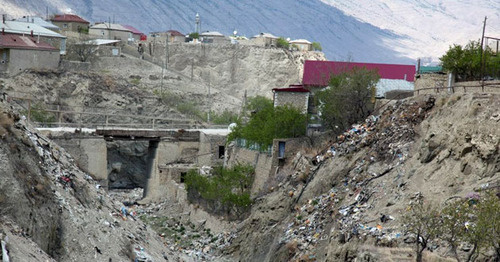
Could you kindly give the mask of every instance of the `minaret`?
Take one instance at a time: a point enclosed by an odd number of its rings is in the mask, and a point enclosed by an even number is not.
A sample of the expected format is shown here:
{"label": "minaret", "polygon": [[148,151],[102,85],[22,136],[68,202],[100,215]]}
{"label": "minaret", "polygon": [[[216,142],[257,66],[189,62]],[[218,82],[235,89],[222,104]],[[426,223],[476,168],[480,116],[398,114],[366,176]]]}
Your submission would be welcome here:
{"label": "minaret", "polygon": [[197,12],[195,19],[195,31],[196,33],[200,33],[201,26],[200,25],[200,17],[198,13]]}

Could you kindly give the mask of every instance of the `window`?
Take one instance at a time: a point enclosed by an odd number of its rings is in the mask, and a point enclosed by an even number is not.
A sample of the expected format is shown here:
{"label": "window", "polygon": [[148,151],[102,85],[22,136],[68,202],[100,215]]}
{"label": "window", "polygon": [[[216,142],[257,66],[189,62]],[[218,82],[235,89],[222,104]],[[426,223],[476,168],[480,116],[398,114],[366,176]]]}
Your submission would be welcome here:
{"label": "window", "polygon": [[218,157],[219,159],[223,159],[225,155],[225,146],[219,146],[218,151]]}
{"label": "window", "polygon": [[182,183],[186,182],[185,181],[185,177],[187,173],[185,172],[181,172],[180,181]]}
{"label": "window", "polygon": [[68,24],[63,24],[63,28],[68,28]]}

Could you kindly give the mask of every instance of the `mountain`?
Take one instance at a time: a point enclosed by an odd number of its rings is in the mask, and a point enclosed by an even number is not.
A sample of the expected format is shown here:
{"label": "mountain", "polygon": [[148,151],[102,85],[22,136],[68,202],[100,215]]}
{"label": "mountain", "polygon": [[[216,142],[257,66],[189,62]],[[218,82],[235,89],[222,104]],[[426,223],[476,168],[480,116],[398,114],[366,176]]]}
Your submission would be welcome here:
{"label": "mountain", "polygon": [[389,1],[379,0],[351,0],[347,1],[329,0],[320,0],[341,10],[346,14],[353,16],[362,21],[383,29],[392,30],[395,34],[408,37],[403,41],[404,50],[396,49],[398,51],[405,52],[411,57],[428,57],[437,62],[435,58],[440,56],[453,44],[465,45],[470,40],[477,40],[481,37],[484,19],[487,15],[485,36],[500,38],[500,0],[479,0],[475,1],[459,0],[393,0]]}
{"label": "mountain", "polygon": [[119,5],[113,0],[4,0],[0,11],[15,17],[30,14],[39,14],[69,12],[76,13],[93,22],[109,20],[124,24],[130,24],[146,32],[173,29],[186,33],[194,31],[194,17],[197,12],[201,17],[202,30],[215,30],[227,35],[237,30],[240,35],[252,36],[261,32],[268,32],[293,39],[303,38],[321,43],[329,60],[349,60],[367,62],[396,63],[413,63],[418,57],[429,57],[428,61],[436,61],[452,43],[464,44],[471,39],[477,39],[481,36],[482,22],[485,15],[489,16],[487,31],[488,35],[500,37],[500,4],[498,0],[459,1],[445,0],[395,0],[390,2],[382,0],[283,0],[267,1],[263,0],[245,1],[219,0],[193,1],[158,0],[144,0],[140,1],[122,0]]}
{"label": "mountain", "polygon": [[261,32],[268,32],[293,39],[305,38],[311,41],[316,41],[321,43],[329,60],[344,60],[351,59],[356,61],[377,62],[390,62],[413,63],[413,59],[408,57],[404,52],[394,51],[394,46],[387,46],[385,42],[403,38],[388,30],[384,30],[358,20],[351,16],[345,14],[338,9],[317,0],[308,1],[294,0],[267,1],[263,0],[247,1],[218,0],[196,1],[154,0],[133,1],[129,0],[120,1],[119,6],[116,1],[108,0],[4,0],[7,4],[0,6],[0,11],[16,16],[20,16],[28,14],[41,14],[45,16],[47,8],[49,13],[64,12],[70,11],[80,15],[93,22],[100,21],[114,20],[118,23],[130,24],[145,32],[173,29],[186,33],[194,31],[194,19],[197,12],[201,17],[202,30],[215,30],[227,35],[237,30],[239,34],[250,37]]}

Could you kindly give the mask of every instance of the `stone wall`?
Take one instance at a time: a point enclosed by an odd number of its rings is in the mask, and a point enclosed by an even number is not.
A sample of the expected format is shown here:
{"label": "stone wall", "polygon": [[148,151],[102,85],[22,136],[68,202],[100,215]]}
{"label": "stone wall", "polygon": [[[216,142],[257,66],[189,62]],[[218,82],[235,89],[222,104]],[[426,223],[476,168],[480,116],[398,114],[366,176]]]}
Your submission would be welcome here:
{"label": "stone wall", "polygon": [[91,175],[95,179],[102,182],[103,186],[107,185],[107,179],[108,175],[107,168],[107,152],[106,141],[101,137],[83,136],[64,135],[60,136],[52,136],[51,139],[56,143],[67,151],[75,159],[78,166],[84,171]]}
{"label": "stone wall", "polygon": [[273,168],[273,161],[272,156],[265,153],[260,153],[260,152],[234,146],[230,150],[228,161],[228,166],[233,166],[237,164],[248,164],[255,168],[255,173],[254,182],[251,191],[251,197],[257,196],[259,192],[265,188],[265,185],[269,178],[272,172]]}
{"label": "stone wall", "polygon": [[61,62],[59,68],[62,69],[69,71],[87,71],[91,70],[92,66],[90,62],[68,61],[70,60],[61,60]]}
{"label": "stone wall", "polygon": [[308,109],[309,97],[309,93],[307,92],[274,92],[274,106],[280,106],[289,105],[299,109],[303,111],[302,112],[306,113]]}
{"label": "stone wall", "polygon": [[7,70],[10,75],[17,74],[27,69],[57,69],[59,64],[60,55],[58,50],[45,51],[47,50],[32,50],[10,49],[9,60],[7,64]]}

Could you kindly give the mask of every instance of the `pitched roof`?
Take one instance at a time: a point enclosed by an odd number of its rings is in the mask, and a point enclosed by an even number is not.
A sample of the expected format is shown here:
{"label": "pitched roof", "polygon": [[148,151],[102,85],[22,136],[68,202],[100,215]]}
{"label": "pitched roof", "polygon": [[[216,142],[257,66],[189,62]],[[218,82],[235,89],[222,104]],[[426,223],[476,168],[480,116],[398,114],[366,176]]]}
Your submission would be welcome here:
{"label": "pitched roof", "polygon": [[272,89],[274,93],[275,92],[294,92],[299,93],[306,92],[310,92],[309,90],[305,89],[303,85],[291,85],[287,88],[276,88]]}
{"label": "pitched roof", "polygon": [[134,34],[142,35],[145,33],[143,33],[134,27],[130,25],[121,25],[125,28],[129,30]]}
{"label": "pitched roof", "polygon": [[5,21],[5,23],[0,23],[0,31],[3,29],[6,33],[19,34],[30,35],[33,31],[33,35],[40,36],[56,38],[67,38],[62,35],[36,24],[32,23],[23,22],[15,21]]}
{"label": "pitched roof", "polygon": [[180,31],[172,30],[168,30],[167,33],[168,33],[172,36],[185,36],[185,35],[179,32]]}
{"label": "pitched roof", "polygon": [[26,49],[37,50],[52,50],[56,51],[58,49],[44,42],[37,42],[37,37],[22,36],[13,34],[3,34],[5,35],[0,34],[0,48]]}
{"label": "pitched roof", "polygon": [[414,83],[403,80],[385,79],[380,79],[376,86],[376,97],[385,97],[385,94],[390,91],[401,90],[409,91],[413,91],[414,89]]}
{"label": "pitched roof", "polygon": [[292,44],[312,44],[311,42],[305,39],[295,39],[297,40],[293,40],[288,43]]}
{"label": "pitched roof", "polygon": [[94,25],[89,28],[92,29],[105,29],[109,30],[122,31],[131,32],[131,30],[126,28],[123,26],[119,24],[118,24],[100,23],[95,25]]}
{"label": "pitched roof", "polygon": [[416,70],[414,65],[388,64],[364,63],[347,62],[327,61],[314,61],[306,60],[304,65],[303,84],[307,86],[327,86],[331,77],[350,70],[354,68],[365,68],[369,70],[377,70],[381,79],[394,79],[405,80],[413,83]]}
{"label": "pitched roof", "polygon": [[54,30],[58,30],[61,29],[57,26],[48,21],[45,21],[43,18],[35,16],[23,16],[22,18],[14,19],[14,21],[25,22],[29,23],[33,23],[41,26],[48,29]]}
{"label": "pitched roof", "polygon": [[201,33],[200,36],[212,36],[223,37],[224,35],[219,32],[215,31],[208,31]]}
{"label": "pitched roof", "polygon": [[59,15],[55,15],[51,20],[51,21],[56,22],[76,22],[89,24],[91,23],[87,21],[77,15],[71,14],[61,14]]}
{"label": "pitched roof", "polygon": [[261,33],[252,37],[253,38],[258,38],[262,37],[267,38],[277,39],[280,38],[269,33]]}
{"label": "pitched roof", "polygon": [[82,43],[86,44],[99,46],[101,45],[105,45],[112,44],[120,42],[120,40],[116,40],[100,39],[92,39],[94,40],[89,40]]}

